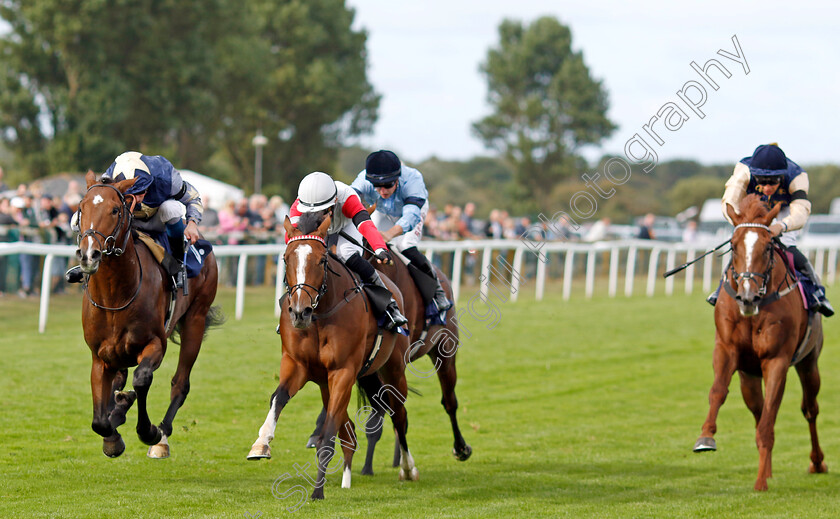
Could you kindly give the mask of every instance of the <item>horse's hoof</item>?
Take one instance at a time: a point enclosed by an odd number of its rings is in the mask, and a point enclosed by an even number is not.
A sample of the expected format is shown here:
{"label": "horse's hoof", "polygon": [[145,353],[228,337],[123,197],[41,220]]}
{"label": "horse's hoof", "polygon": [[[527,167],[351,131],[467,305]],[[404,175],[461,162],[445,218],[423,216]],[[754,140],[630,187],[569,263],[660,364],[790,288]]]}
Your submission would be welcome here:
{"label": "horse's hoof", "polygon": [[453,448],[452,454],[460,461],[465,461],[469,459],[472,453],[471,447],[467,443],[463,448],[459,450]]}
{"label": "horse's hoof", "polygon": [[763,481],[759,480],[760,481],[756,481],[756,483],[754,487],[754,490],[759,491],[766,491],[768,490],[768,486],[766,480]]}
{"label": "horse's hoof", "polygon": [[313,435],[308,440],[306,444],[306,448],[315,448],[317,443],[318,437],[319,436]]}
{"label": "horse's hoof", "polygon": [[248,460],[270,459],[271,457],[270,448],[268,444],[263,444],[255,443],[252,447],[247,457]]}
{"label": "horse's hoof", "polygon": [[150,446],[147,453],[147,457],[154,459],[164,459],[170,457],[170,449],[168,444],[162,443],[158,443],[158,444]]}
{"label": "horse's hoof", "polygon": [[368,466],[364,466],[361,472],[361,475],[366,476],[373,476],[374,472],[372,468]]}
{"label": "horse's hoof", "polygon": [[708,437],[700,437],[695,444],[693,451],[696,452],[716,451],[716,443],[714,438]]}
{"label": "horse's hoof", "polygon": [[827,473],[827,466],[825,462],[824,461],[820,463],[819,470],[812,461],[810,464],[809,467],[809,473]]}
{"label": "horse's hoof", "polygon": [[121,436],[118,435],[116,439],[111,441],[107,440],[108,439],[103,440],[103,453],[107,456],[111,458],[115,458],[120,456],[125,450],[126,446]]}
{"label": "horse's hoof", "polygon": [[416,481],[419,480],[419,472],[417,468],[413,467],[408,473],[404,468],[400,468],[399,473],[399,480],[402,481],[409,479],[412,481]]}
{"label": "horse's hoof", "polygon": [[135,391],[132,390],[128,391],[116,391],[114,395],[116,405],[125,408],[125,410],[128,410],[136,400],[137,396]]}
{"label": "horse's hoof", "polygon": [[323,500],[324,496],[323,487],[316,487],[313,492],[311,496],[312,501],[313,500]]}

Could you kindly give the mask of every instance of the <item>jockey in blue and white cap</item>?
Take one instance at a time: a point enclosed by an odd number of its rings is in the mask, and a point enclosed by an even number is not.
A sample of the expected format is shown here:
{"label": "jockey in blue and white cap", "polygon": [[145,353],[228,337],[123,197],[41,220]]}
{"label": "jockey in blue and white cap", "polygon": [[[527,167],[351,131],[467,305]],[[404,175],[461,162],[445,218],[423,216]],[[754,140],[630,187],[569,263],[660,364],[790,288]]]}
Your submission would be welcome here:
{"label": "jockey in blue and white cap", "polygon": [[[203,207],[200,196],[196,188],[184,180],[176,168],[163,156],[147,156],[135,151],[129,151],[119,155],[102,176],[103,181],[119,181],[134,178],[138,179],[124,194],[133,196],[136,202],[133,215],[133,227],[146,231],[167,233],[173,257],[181,262],[184,257],[184,237],[192,244],[200,237],[198,229],[203,213]],[[80,282],[82,276],[74,272],[75,267],[68,271],[66,278],[69,282]],[[182,271],[176,282],[179,287],[185,282]],[[76,222],[73,230],[78,230]]]}
{"label": "jockey in blue and white cap", "polygon": [[[779,237],[780,242],[793,254],[795,268],[807,277],[816,289],[815,296],[815,309],[827,317],[833,315],[834,311],[826,296],[825,291],[806,256],[796,246],[798,232],[806,223],[811,211],[811,204],[808,199],[809,181],[807,173],[798,165],[787,157],[782,149],[775,143],[757,146],[752,156],[745,157],[736,165],[732,175],[727,182],[722,201],[723,214],[729,220],[727,204],[738,213],[741,200],[749,194],[757,194],[771,206],[781,202],[782,208],[770,228],[772,234]],[[707,299],[714,306],[721,287]]]}
{"label": "jockey in blue and white cap", "polygon": [[351,185],[360,195],[365,204],[376,203],[376,210],[371,217],[385,240],[418,269],[432,277],[436,284],[434,295],[431,301],[426,301],[427,306],[432,303],[438,312],[444,312],[454,304],[448,299],[430,262],[417,248],[422,236],[422,230],[429,205],[428,194],[422,175],[417,169],[402,164],[396,154],[387,150],[380,150],[370,154],[366,160],[366,168],[359,173]]}

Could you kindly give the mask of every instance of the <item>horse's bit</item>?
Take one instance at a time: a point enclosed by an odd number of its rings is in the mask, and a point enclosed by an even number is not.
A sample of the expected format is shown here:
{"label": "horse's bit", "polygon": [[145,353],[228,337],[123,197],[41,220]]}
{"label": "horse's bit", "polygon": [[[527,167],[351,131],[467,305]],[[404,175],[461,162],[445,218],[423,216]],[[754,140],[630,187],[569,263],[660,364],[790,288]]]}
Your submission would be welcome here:
{"label": "horse's bit", "polygon": [[[286,269],[286,273],[284,277],[284,283],[287,289],[287,294],[290,298],[295,291],[300,290],[307,294],[312,302],[311,307],[314,312],[320,301],[321,297],[325,295],[327,291],[327,275],[328,265],[327,256],[325,255],[321,262],[324,268],[323,282],[320,289],[306,283],[299,283],[290,286],[288,282],[288,269]],[[302,235],[290,238],[288,243],[301,240],[315,240],[321,243],[326,247],[326,243],[324,239],[316,235]],[[312,296],[313,291],[316,295]]]}

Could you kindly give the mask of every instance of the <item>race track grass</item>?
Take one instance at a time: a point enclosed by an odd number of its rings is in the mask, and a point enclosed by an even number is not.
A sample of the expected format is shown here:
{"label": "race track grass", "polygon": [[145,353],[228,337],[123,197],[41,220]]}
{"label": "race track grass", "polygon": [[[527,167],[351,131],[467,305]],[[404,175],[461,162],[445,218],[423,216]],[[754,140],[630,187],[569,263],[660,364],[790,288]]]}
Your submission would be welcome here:
{"label": "race track grass", "polygon": [[[270,289],[248,289],[244,320],[233,320],[233,290],[222,288],[218,299],[229,318],[225,326],[210,333],[194,370],[190,396],[176,419],[170,460],[150,460],[133,430],[137,412],[133,408],[121,430],[128,448],[118,460],[103,456],[100,438],[91,430],[90,355],[81,335],[79,294],[53,298],[47,334],[37,334],[38,301],[0,298],[0,436],[0,517],[125,518],[252,517],[657,517],[836,517],[840,502],[840,318],[827,320],[819,424],[829,474],[808,475],[808,428],[799,411],[800,387],[792,370],[777,426],[770,491],[753,492],[757,461],[752,418],[741,399],[736,378],[720,415],[717,453],[693,454],[691,450],[707,411],[713,341],[712,309],[704,303],[703,294],[584,300],[578,293],[566,303],[554,291],[537,304],[530,288],[519,302],[497,302],[498,322],[493,329],[471,317],[463,318],[462,346],[458,353],[460,421],[474,455],[465,463],[451,457],[452,437],[436,377],[423,379],[409,375],[409,383],[424,394],[408,398],[409,442],[421,474],[419,482],[398,482],[396,469],[391,468],[392,436],[387,429],[377,455],[374,477],[361,477],[362,453],[354,460],[353,488],[341,490],[339,472],[329,478],[324,502],[311,502],[291,514],[296,498],[278,500],[271,491],[275,481],[288,472],[291,477],[275,486],[275,495],[308,482],[295,474],[295,463],[314,475],[314,452],[303,448],[320,406],[316,387],[309,385],[289,403],[280,419],[270,461],[250,462],[244,459],[266,415],[269,397],[275,388],[280,356]],[[171,351],[156,375],[149,401],[152,420],[159,422],[165,409],[177,351]]]}

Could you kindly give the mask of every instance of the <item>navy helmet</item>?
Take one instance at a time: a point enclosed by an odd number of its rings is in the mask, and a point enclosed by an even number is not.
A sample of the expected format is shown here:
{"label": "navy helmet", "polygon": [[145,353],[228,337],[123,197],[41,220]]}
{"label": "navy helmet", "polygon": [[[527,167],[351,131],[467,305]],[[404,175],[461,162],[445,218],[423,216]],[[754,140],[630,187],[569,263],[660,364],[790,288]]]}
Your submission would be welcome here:
{"label": "navy helmet", "polygon": [[398,180],[401,174],[401,162],[395,153],[387,150],[380,150],[370,154],[366,160],[366,173],[365,178],[375,186],[382,186],[389,185]]}
{"label": "navy helmet", "polygon": [[786,172],[788,168],[788,160],[784,152],[774,143],[761,145],[756,148],[749,162],[749,167],[751,175],[768,179],[775,177],[781,178]]}
{"label": "navy helmet", "polygon": [[141,160],[142,154],[138,152],[130,151],[122,154],[117,157],[111,167],[112,171],[111,177],[116,181],[120,181],[133,178],[137,179],[133,185],[126,192],[126,194],[139,194],[144,192],[151,186],[153,179],[148,166]]}

